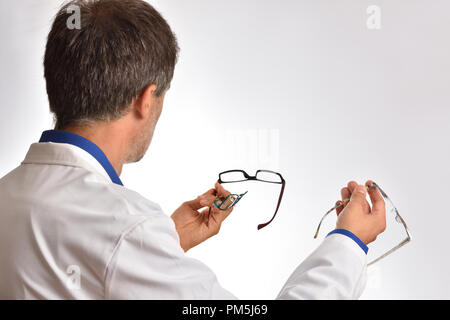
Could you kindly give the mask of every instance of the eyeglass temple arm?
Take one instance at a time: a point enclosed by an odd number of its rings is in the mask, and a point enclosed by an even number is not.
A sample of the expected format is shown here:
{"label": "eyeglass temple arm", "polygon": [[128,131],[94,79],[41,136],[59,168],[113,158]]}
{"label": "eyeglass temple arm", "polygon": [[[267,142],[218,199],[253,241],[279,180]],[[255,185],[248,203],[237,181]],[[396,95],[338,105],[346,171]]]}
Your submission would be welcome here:
{"label": "eyeglass temple arm", "polygon": [[339,207],[343,205],[343,203],[341,203],[336,205],[325,213],[322,217],[316,230],[314,237],[315,240],[318,236],[321,225],[324,219],[332,212]]}
{"label": "eyeglass temple arm", "polygon": [[273,221],[276,215],[280,205],[283,195],[285,187],[285,181],[283,178],[282,183],[282,185],[278,201],[277,206],[275,212],[273,216],[268,222],[264,223],[258,225],[257,229],[259,230],[263,228],[269,224]]}
{"label": "eyeglass temple arm", "polygon": [[[330,213],[334,210],[338,208],[344,204],[344,203],[349,201],[351,199],[349,198],[345,198],[340,204],[336,204],[334,207],[327,211],[321,219],[315,233],[314,238],[315,239],[317,238],[321,225],[323,221],[328,215]],[[374,186],[379,187],[373,182],[372,186],[370,187]],[[369,190],[369,186],[365,186],[366,189]]]}
{"label": "eyeglass temple arm", "polygon": [[366,265],[369,266],[380,260],[384,258],[398,249],[408,243],[411,239],[410,237],[409,237],[405,239],[396,246],[385,253],[379,257],[373,260]]}

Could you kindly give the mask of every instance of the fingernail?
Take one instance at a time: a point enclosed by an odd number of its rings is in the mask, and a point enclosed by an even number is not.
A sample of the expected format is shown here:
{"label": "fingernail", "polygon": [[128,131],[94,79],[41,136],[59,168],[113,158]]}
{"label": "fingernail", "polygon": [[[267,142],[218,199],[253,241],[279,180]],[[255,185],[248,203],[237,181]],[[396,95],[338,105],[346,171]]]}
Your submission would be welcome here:
{"label": "fingernail", "polygon": [[366,193],[366,188],[364,186],[360,185],[358,185],[355,190],[355,191],[365,195]]}

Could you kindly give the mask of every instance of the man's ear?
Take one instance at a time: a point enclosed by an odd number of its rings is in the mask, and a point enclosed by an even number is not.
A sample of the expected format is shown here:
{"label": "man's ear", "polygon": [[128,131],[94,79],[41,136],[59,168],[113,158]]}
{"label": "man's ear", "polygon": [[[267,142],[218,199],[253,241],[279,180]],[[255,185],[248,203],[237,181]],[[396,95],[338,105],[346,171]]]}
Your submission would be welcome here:
{"label": "man's ear", "polygon": [[151,112],[151,110],[157,98],[154,94],[155,91],[157,87],[155,84],[151,84],[146,87],[142,90],[140,94],[134,102],[134,111],[136,115],[137,116],[141,118],[147,118]]}

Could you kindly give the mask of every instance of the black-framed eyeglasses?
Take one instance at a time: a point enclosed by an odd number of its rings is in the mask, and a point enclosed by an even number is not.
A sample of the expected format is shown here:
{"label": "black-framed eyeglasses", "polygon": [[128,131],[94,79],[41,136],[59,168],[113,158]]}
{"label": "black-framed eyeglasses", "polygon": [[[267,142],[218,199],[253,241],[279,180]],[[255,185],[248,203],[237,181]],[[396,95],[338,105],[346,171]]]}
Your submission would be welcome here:
{"label": "black-framed eyeglasses", "polygon": [[232,183],[250,181],[259,181],[269,183],[277,184],[281,184],[281,188],[275,212],[271,219],[267,222],[259,224],[257,228],[259,230],[265,227],[273,221],[278,211],[283,196],[285,185],[285,181],[281,174],[273,171],[267,170],[257,170],[254,176],[249,175],[243,170],[236,169],[222,172],[219,175],[218,183],[222,184],[227,183]]}

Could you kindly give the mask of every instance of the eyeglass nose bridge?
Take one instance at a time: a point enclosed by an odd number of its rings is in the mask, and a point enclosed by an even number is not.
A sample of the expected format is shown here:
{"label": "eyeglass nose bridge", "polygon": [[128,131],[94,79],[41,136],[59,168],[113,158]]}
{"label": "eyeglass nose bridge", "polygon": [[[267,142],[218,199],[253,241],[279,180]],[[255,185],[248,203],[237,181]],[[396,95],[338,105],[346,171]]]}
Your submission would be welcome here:
{"label": "eyeglass nose bridge", "polygon": [[255,176],[253,176],[249,175],[246,171],[241,170],[241,171],[246,179],[249,180],[257,180],[256,176],[257,174],[256,172]]}

